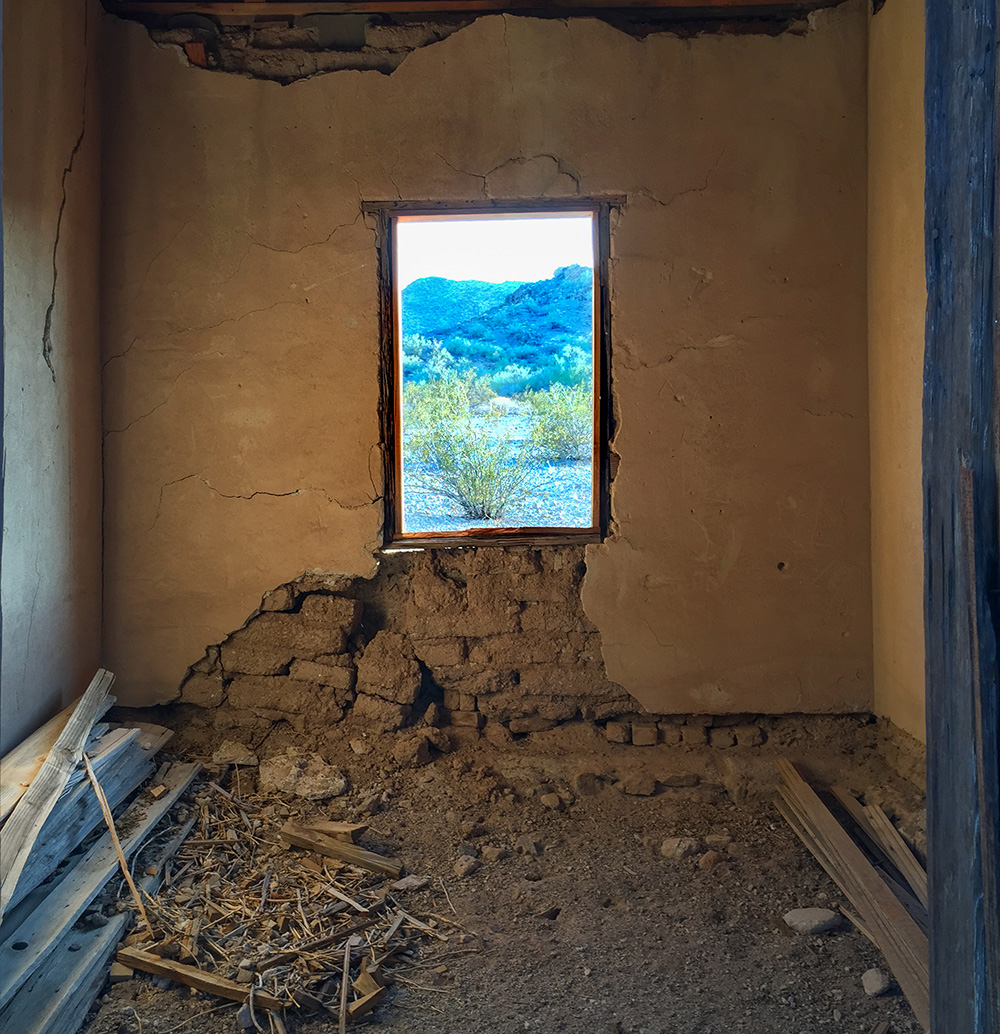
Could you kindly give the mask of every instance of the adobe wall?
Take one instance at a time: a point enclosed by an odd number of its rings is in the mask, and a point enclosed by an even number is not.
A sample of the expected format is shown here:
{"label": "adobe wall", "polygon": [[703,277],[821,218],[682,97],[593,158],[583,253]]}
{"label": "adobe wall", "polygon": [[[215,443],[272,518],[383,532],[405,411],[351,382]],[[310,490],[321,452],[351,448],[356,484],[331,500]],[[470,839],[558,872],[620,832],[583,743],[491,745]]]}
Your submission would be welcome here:
{"label": "adobe wall", "polygon": [[[174,699],[190,665],[244,624],[264,592],[314,569],[370,579],[377,569],[382,504],[378,412],[378,316],[374,234],[359,211],[362,200],[625,194],[628,199],[612,229],[613,390],[620,464],[613,488],[613,535],[587,550],[576,583],[563,585],[552,549],[536,575],[586,618],[586,629],[558,629],[539,644],[557,659],[575,634],[587,636],[588,671],[630,708],[656,714],[866,711],[872,694],[865,276],[866,8],[854,1],[811,17],[808,31],[781,35],[629,36],[599,21],[486,17],[408,55],[393,72],[339,71],[284,85],[190,68],[175,47],[156,47],[140,27],[117,22],[108,55],[115,73],[106,126],[105,267],[106,656],[131,704]],[[482,607],[480,636],[517,636],[510,649],[533,651],[516,585],[498,612]],[[513,549],[487,562],[513,577],[524,555]],[[430,598],[425,606],[447,620],[448,606]],[[517,628],[502,624],[513,607]]]}
{"label": "adobe wall", "polygon": [[101,607],[100,353],[98,332],[99,192],[98,30],[102,14],[99,5],[72,0],[43,5],[8,3],[3,7],[3,472],[3,531],[0,582],[2,637],[0,652],[0,755],[7,751],[85,689],[99,664]]}
{"label": "adobe wall", "polygon": [[869,81],[869,301],[873,606],[874,628],[874,708],[910,735],[925,740],[924,703],[924,580],[922,462],[921,458],[924,331],[926,296],[924,257],[924,8],[920,0],[891,0],[871,19]]}

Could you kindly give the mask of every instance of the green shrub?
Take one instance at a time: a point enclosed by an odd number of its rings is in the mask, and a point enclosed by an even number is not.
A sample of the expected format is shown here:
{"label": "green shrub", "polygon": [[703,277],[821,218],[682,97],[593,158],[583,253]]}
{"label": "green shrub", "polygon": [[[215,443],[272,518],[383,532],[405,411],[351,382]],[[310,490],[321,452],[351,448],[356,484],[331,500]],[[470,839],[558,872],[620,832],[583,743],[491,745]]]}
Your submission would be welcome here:
{"label": "green shrub", "polygon": [[533,456],[545,461],[580,460],[590,458],[593,445],[593,399],[589,384],[562,385],[556,384],[546,391],[528,391],[523,397],[532,409],[529,446]]}
{"label": "green shrub", "polygon": [[456,503],[463,515],[473,520],[489,520],[502,518],[512,503],[523,497],[525,483],[530,473],[525,445],[515,439],[504,414],[488,407],[495,394],[486,379],[467,374],[463,376],[449,376],[405,387],[403,393],[404,454],[407,462],[419,465],[413,477],[425,490]]}

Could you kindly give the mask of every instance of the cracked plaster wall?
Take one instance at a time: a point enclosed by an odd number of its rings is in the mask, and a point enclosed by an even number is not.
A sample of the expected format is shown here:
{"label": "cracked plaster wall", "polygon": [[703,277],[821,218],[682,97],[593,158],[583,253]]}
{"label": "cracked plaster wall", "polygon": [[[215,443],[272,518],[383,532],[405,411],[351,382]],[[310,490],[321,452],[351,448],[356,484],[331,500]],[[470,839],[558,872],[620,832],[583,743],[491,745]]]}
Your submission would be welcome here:
{"label": "cracked plaster wall", "polygon": [[99,123],[96,88],[98,5],[58,0],[44,6],[13,3],[4,5],[3,119],[4,325],[3,431],[4,459],[3,538],[0,583],[4,632],[0,649],[0,755],[83,690],[99,663],[101,598],[100,423],[98,308]]}
{"label": "cracked plaster wall", "polygon": [[381,527],[376,262],[372,231],[358,215],[361,199],[448,199],[622,193],[629,199],[613,228],[613,380],[621,466],[614,487],[612,538],[588,552],[583,602],[601,632],[608,673],[653,712],[846,711],[870,707],[871,681],[865,289],[865,9],[855,1],[814,16],[805,35],[632,38],[599,21],[487,17],[407,57],[391,76],[346,70],[283,87],[185,67],[173,49],[157,49],[139,26],[116,23],[109,55],[115,72],[106,136],[105,273],[106,651],[131,702],[170,699],[193,658],[241,624],[265,590],[313,567],[370,575]]}
{"label": "cracked plaster wall", "polygon": [[924,8],[920,0],[893,0],[872,17],[870,32],[869,93],[869,302],[874,660],[874,708],[912,736],[925,740],[923,490],[922,485],[923,365],[926,294],[924,244]]}

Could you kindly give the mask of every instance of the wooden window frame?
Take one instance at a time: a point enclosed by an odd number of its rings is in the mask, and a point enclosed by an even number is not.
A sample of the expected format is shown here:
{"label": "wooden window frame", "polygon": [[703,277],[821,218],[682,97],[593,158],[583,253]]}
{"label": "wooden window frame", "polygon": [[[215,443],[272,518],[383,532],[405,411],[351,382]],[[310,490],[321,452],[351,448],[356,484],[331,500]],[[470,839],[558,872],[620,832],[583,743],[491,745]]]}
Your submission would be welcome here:
{"label": "wooden window frame", "polygon": [[[575,545],[600,542],[606,536],[610,518],[610,442],[612,434],[610,289],[609,272],[611,211],[623,203],[621,196],[577,198],[444,202],[389,201],[364,203],[363,210],[377,218],[377,231],[380,325],[380,412],[384,497],[383,551],[489,545]],[[535,214],[549,212],[592,213],[594,220],[594,438],[593,491],[595,522],[587,528],[547,527],[487,528],[437,532],[405,533],[401,532],[401,428],[400,403],[401,359],[400,322],[396,294],[396,226],[398,216]]]}

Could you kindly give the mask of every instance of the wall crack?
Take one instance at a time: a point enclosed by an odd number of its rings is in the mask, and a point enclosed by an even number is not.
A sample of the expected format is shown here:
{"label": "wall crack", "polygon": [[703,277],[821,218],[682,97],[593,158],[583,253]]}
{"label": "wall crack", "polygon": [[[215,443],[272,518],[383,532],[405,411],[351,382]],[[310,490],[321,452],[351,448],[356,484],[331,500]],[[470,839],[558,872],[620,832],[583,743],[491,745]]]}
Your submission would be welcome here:
{"label": "wall crack", "polygon": [[52,277],[50,298],[45,312],[42,336],[42,355],[54,383],[57,381],[52,358],[53,345],[51,335],[58,280],[58,251],[61,238],[63,219],[68,200],[67,181],[86,134],[86,110],[90,63],[89,52],[89,8],[85,2],[84,9],[83,48],[86,55],[83,80],[81,118],[81,128],[61,177],[61,198],[57,218],[52,254]]}

